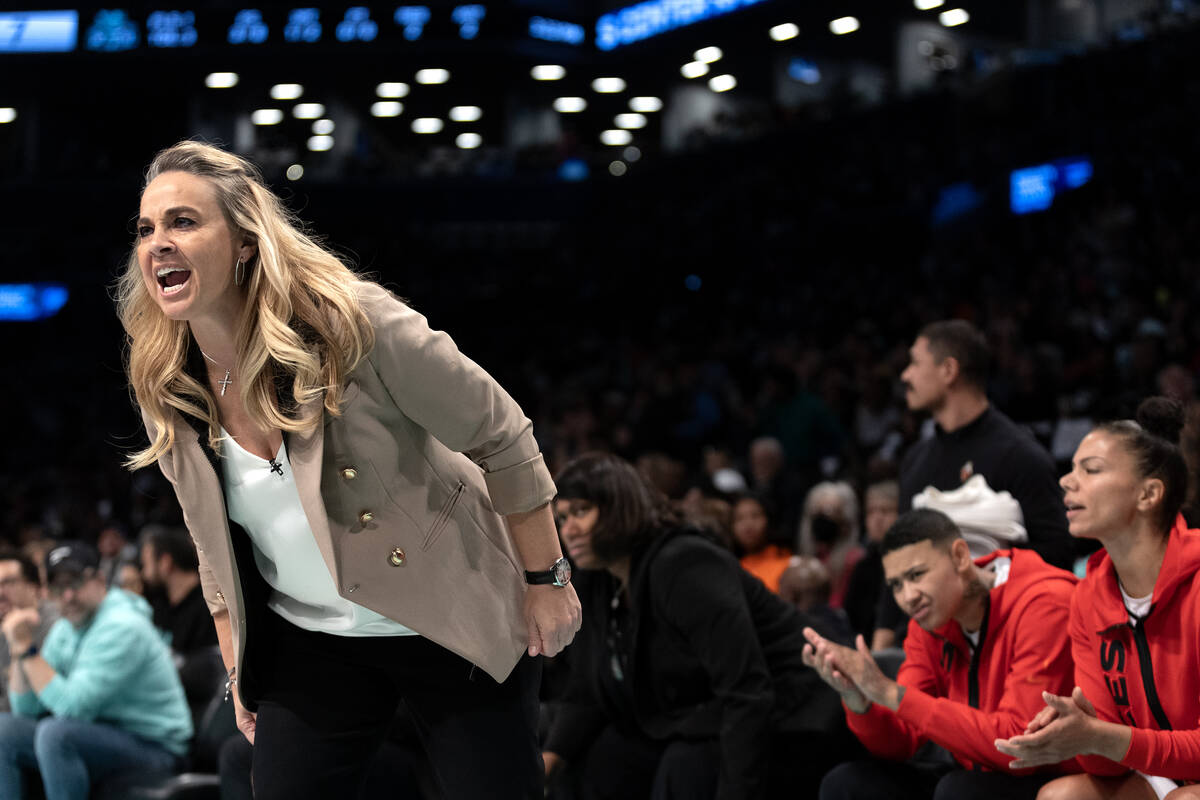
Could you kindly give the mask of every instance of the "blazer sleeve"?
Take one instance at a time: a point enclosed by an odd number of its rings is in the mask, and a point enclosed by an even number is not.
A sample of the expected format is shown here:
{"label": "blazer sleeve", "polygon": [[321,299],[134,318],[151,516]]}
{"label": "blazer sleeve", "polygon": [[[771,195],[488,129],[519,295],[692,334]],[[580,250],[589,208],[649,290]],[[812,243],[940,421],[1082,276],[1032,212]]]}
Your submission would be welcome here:
{"label": "blazer sleeve", "polygon": [[714,695],[722,709],[719,737],[720,763],[716,800],[762,797],[765,791],[766,759],[771,740],[770,715],[776,699],[767,661],[757,639],[755,624],[741,587],[740,565],[712,547],[690,547],[667,558],[656,558],[652,583],[656,612],[681,634],[705,669]]}
{"label": "blazer sleeve", "polygon": [[532,424],[512,398],[488,373],[460,352],[448,334],[430,329],[426,318],[375,285],[362,291],[363,304],[374,327],[376,342],[369,361],[399,410],[449,448],[463,453],[482,468],[493,506],[501,515],[529,511],[548,503],[557,492],[532,431]]}
{"label": "blazer sleeve", "polygon": [[[189,524],[188,527],[198,559],[198,569],[201,582],[202,593],[211,614],[215,616],[229,612],[223,596],[206,556]],[[171,452],[160,457],[157,462],[160,471],[173,488],[182,507],[185,507],[182,498],[178,498],[178,489]],[[155,426],[143,411],[143,422],[148,435],[154,437]]]}

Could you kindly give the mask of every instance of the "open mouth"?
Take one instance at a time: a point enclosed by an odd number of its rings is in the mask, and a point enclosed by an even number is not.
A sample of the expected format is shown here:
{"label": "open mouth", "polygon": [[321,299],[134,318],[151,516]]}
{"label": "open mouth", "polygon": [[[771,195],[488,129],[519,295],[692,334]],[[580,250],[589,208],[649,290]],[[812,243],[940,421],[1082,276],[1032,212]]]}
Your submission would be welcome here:
{"label": "open mouth", "polygon": [[190,278],[191,271],[180,267],[164,267],[156,270],[156,277],[161,288],[161,292],[168,295],[180,291]]}

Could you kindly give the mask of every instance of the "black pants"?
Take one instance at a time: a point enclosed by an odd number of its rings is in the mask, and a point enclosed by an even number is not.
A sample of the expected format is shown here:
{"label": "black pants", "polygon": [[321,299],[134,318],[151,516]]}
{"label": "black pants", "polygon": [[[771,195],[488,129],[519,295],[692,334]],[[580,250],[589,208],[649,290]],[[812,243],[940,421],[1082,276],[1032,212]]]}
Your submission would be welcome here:
{"label": "black pants", "polygon": [[1018,776],[997,772],[970,771],[959,768],[930,767],[872,759],[844,763],[830,771],[820,785],[820,800],[872,800],[877,797],[897,800],[1034,800],[1042,785],[1059,776],[1052,774]]}
{"label": "black pants", "polygon": [[524,657],[502,685],[467,661],[422,637],[346,637],[303,631],[269,612],[271,647],[257,650],[267,659],[265,689],[259,703],[252,765],[255,800],[348,800],[359,797],[369,765],[391,725],[399,702],[403,701],[410,712],[446,800],[473,800],[480,797],[520,800],[542,797],[543,770],[536,732],[540,660]]}
{"label": "black pants", "polygon": [[[586,800],[710,800],[716,796],[720,776],[721,752],[718,739],[687,741],[655,742],[640,736],[622,734],[611,725],[604,728],[591,745],[581,763],[570,767],[570,797]],[[831,765],[862,750],[846,732],[831,731],[827,733],[774,732],[765,766],[766,796],[805,800],[816,797],[816,788]]]}

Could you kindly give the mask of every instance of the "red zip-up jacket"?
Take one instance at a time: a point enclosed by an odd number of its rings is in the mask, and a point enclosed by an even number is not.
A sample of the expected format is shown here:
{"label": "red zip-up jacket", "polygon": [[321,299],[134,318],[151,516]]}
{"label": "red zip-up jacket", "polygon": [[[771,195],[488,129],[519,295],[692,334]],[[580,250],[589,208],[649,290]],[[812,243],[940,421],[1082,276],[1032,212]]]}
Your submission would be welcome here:
{"label": "red zip-up jacket", "polygon": [[1170,532],[1164,559],[1155,583],[1151,608],[1140,625],[1132,627],[1122,598],[1114,565],[1104,549],[1091,557],[1087,578],[1080,583],[1071,608],[1070,633],[1076,667],[1075,681],[1095,707],[1099,718],[1132,727],[1130,748],[1119,764],[1100,757],[1080,757],[1080,763],[1091,773],[1114,776],[1135,768],[1146,774],[1191,781],[1200,780],[1200,660],[1200,531],[1189,529],[1181,514]]}
{"label": "red zip-up jacket", "polygon": [[[1009,772],[1010,757],[997,750],[993,741],[1023,733],[1028,722],[1044,707],[1043,691],[1069,695],[1074,677],[1067,628],[1071,598],[1077,579],[1070,573],[1047,564],[1032,550],[1015,549],[994,552],[974,562],[983,568],[1002,555],[1013,559],[1007,581],[991,590],[978,654],[975,658],[958,622],[953,620],[930,633],[911,620],[904,647],[906,655],[896,681],[906,688],[897,713],[874,704],[863,715],[846,710],[849,727],[875,756],[898,760],[908,759],[928,739],[947,749],[963,767]],[[1072,760],[1044,771],[1079,771]],[[1033,770],[1019,770],[1015,774],[1029,774]]]}

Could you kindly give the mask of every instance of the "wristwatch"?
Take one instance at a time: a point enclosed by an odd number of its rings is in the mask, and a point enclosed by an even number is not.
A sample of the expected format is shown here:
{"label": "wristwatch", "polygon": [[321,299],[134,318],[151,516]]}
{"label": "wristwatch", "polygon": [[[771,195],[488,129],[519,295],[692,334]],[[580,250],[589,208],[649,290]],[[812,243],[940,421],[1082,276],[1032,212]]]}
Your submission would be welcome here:
{"label": "wristwatch", "polygon": [[548,570],[540,571],[525,571],[526,582],[531,585],[544,585],[551,584],[562,588],[569,584],[572,573],[571,565],[565,557],[560,557]]}

